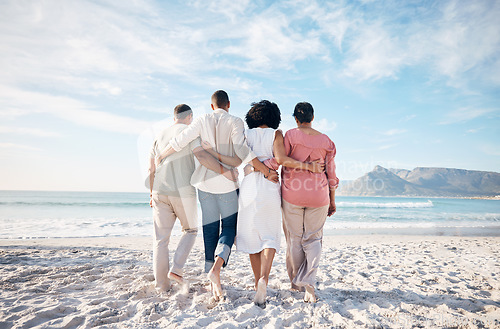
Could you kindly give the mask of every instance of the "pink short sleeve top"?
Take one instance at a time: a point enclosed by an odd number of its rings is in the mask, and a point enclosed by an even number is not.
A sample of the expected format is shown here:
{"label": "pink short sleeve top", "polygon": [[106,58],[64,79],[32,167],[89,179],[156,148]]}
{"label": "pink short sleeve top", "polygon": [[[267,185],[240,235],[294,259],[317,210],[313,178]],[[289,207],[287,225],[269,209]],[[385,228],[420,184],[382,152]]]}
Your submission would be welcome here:
{"label": "pink short sleeve top", "polygon": [[337,189],[339,181],[336,175],[336,168],[334,160],[336,153],[336,149],[335,145],[327,135],[309,135],[303,132],[299,128],[289,130],[284,137],[285,150],[288,156],[298,161],[305,162],[319,161],[326,164],[326,172],[320,173],[314,173],[304,170],[294,169],[282,167],[282,195],[285,201],[298,206],[315,208],[329,205],[330,201],[330,189]]}

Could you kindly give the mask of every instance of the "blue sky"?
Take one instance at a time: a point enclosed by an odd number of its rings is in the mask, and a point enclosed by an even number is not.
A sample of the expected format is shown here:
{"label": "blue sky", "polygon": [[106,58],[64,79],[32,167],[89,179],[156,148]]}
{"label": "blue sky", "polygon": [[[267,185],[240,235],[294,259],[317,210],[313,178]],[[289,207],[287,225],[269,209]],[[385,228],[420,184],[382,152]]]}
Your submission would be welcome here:
{"label": "blue sky", "polygon": [[232,113],[243,117],[252,102],[267,99],[277,103],[282,113],[284,131],[294,127],[293,108],[298,101],[312,102],[316,112],[315,127],[328,134],[337,145],[338,177],[348,180],[357,178],[377,165],[410,169],[419,166],[447,167],[500,172],[500,1],[494,1],[233,1],[146,1],[40,1],[6,0],[0,4],[0,189],[118,191],[142,191],[148,151],[154,134],[171,123],[173,107],[180,103],[190,104],[197,116],[210,111],[210,96],[217,88],[229,92]]}

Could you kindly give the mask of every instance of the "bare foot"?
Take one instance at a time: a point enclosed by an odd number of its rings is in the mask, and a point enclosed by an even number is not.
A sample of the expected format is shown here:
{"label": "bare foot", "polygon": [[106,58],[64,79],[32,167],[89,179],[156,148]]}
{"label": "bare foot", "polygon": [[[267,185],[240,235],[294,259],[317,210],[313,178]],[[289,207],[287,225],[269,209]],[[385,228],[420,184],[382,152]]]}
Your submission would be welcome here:
{"label": "bare foot", "polygon": [[219,302],[220,298],[219,297],[215,292],[215,287],[214,283],[211,282],[210,285],[211,290],[210,291],[212,295],[209,299],[209,303],[211,304]]}
{"label": "bare foot", "polygon": [[316,299],[314,287],[310,285],[306,285],[308,286],[305,286],[306,291],[304,297],[304,301],[307,302],[312,303],[316,303],[317,299]]}
{"label": "bare foot", "polygon": [[169,285],[165,286],[163,286],[155,287],[156,291],[161,294],[163,293],[167,293],[171,288],[171,286]]}
{"label": "bare foot", "polygon": [[186,281],[180,276],[174,273],[170,272],[168,274],[168,278],[182,285],[186,283]]}
{"label": "bare foot", "polygon": [[168,278],[172,281],[174,281],[178,283],[181,287],[181,294],[183,294],[185,295],[189,293],[189,281],[184,279],[184,278],[174,273],[170,272],[168,275]]}
{"label": "bare foot", "polygon": [[219,301],[219,299],[212,296],[212,297],[209,298],[207,307],[208,309],[212,309],[217,306],[217,305]]}
{"label": "bare foot", "polygon": [[155,288],[159,293],[163,293],[168,292],[171,288],[171,284],[170,280],[167,280],[167,282],[165,282],[161,285],[157,283],[156,282]]}
{"label": "bare foot", "polygon": [[222,287],[220,281],[220,272],[217,276],[217,273],[214,273],[211,269],[207,275],[207,278],[211,281],[212,285],[212,291],[214,298],[218,299],[223,296]]}
{"label": "bare foot", "polygon": [[257,290],[253,302],[258,305],[260,305],[264,304],[266,299],[267,293],[267,285],[263,277],[258,281]]}

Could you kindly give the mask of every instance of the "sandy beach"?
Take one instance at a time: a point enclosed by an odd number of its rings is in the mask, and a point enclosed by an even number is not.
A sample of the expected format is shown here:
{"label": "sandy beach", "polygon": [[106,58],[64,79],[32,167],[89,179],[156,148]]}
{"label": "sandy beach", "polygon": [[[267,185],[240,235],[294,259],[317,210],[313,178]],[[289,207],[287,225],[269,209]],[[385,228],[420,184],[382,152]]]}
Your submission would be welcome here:
{"label": "sandy beach", "polygon": [[[276,257],[271,274],[266,308],[253,305],[253,278],[247,254],[232,252],[230,264],[222,273],[225,298],[217,304],[209,304],[210,288],[203,271],[203,244],[200,236],[187,263],[185,276],[190,282],[189,291],[175,284],[169,293],[160,294],[155,291],[151,263],[151,239],[146,237],[15,240],[0,240],[0,328],[202,328],[446,328],[500,328],[500,289],[500,237],[401,236],[380,235],[364,236],[325,236],[322,260],[318,275],[317,294],[320,300],[315,304],[303,303],[303,293],[290,291],[283,248]],[[172,238],[171,247],[176,247],[177,238]]]}

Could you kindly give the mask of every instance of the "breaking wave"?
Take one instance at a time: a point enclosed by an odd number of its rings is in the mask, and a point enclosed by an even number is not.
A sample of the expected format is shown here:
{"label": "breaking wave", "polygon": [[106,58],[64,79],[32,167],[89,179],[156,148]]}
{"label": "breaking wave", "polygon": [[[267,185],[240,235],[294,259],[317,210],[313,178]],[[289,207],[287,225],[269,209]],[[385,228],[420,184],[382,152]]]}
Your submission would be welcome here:
{"label": "breaking wave", "polygon": [[434,205],[431,200],[427,200],[427,202],[391,202],[387,203],[363,202],[342,202],[344,201],[337,202],[337,207],[342,208],[432,208]]}

